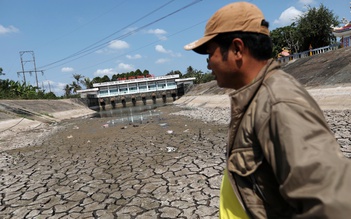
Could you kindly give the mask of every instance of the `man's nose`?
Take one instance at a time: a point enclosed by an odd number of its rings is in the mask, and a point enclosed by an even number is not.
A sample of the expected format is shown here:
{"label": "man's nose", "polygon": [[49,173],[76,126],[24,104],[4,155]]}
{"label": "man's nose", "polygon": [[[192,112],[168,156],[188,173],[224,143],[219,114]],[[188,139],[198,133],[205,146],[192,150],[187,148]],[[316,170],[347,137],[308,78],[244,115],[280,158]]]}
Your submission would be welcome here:
{"label": "man's nose", "polygon": [[209,58],[206,59],[207,63],[207,69],[211,70],[209,59]]}

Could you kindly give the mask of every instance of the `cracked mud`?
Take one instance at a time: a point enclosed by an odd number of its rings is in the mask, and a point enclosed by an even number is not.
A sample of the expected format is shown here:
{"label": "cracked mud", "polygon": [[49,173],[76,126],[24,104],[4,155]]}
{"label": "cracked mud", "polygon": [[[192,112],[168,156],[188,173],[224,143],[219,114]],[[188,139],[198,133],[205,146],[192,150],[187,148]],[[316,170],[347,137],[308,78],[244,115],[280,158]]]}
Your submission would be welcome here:
{"label": "cracked mud", "polygon": [[168,115],[174,108],[166,107],[161,117],[162,123],[166,125],[151,121],[145,124],[123,124],[105,128],[106,118],[100,118],[70,121],[65,123],[64,127],[39,145],[15,149],[1,153],[0,218],[214,218],[218,217],[219,190],[224,163],[224,152],[226,137],[226,125],[206,124],[198,120],[193,120],[182,116]]}

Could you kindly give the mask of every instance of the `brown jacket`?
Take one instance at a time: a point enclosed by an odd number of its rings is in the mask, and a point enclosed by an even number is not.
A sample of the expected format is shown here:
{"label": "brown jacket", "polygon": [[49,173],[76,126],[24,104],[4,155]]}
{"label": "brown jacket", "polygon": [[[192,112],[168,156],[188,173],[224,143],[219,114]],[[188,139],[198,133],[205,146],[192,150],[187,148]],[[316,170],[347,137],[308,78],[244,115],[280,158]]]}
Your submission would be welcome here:
{"label": "brown jacket", "polygon": [[261,70],[255,82],[230,94],[231,102],[231,120],[229,128],[229,138],[227,150],[227,167],[233,189],[244,207],[251,218],[351,218],[351,161],[344,157],[340,151],[340,148],[324,117],[323,113],[316,102],[303,87],[291,76],[283,72],[275,61],[270,60],[265,68]]}

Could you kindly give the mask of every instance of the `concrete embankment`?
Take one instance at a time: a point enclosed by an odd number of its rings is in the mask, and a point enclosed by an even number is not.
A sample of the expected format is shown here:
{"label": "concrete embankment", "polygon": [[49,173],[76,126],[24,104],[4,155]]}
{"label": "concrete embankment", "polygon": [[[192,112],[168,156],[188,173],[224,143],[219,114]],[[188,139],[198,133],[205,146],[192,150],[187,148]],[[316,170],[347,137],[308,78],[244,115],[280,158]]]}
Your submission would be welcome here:
{"label": "concrete embankment", "polygon": [[95,113],[95,111],[90,109],[77,99],[67,99],[63,100],[0,100],[0,151],[2,151],[32,145],[44,141],[45,138],[60,128],[56,123],[66,120],[85,116],[89,116]]}
{"label": "concrete embankment", "polygon": [[25,117],[34,120],[38,120],[44,122],[58,122],[64,120],[78,117],[90,114],[92,114],[94,111],[90,109],[82,102],[78,99],[64,99],[60,100],[0,100],[0,121],[4,120],[13,119],[20,117]]}

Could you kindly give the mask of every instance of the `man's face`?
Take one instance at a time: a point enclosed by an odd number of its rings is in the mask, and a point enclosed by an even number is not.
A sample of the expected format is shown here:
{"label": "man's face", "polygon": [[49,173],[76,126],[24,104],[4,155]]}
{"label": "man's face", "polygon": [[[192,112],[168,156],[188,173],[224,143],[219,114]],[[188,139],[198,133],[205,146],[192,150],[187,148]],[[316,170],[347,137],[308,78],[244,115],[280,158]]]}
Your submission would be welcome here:
{"label": "man's face", "polygon": [[235,62],[233,60],[233,52],[229,48],[227,59],[223,61],[223,56],[217,43],[211,41],[207,44],[208,62],[207,68],[212,71],[212,73],[217,81],[218,86],[224,88],[235,88],[233,87],[234,85],[233,80],[235,80],[235,73],[237,70]]}

